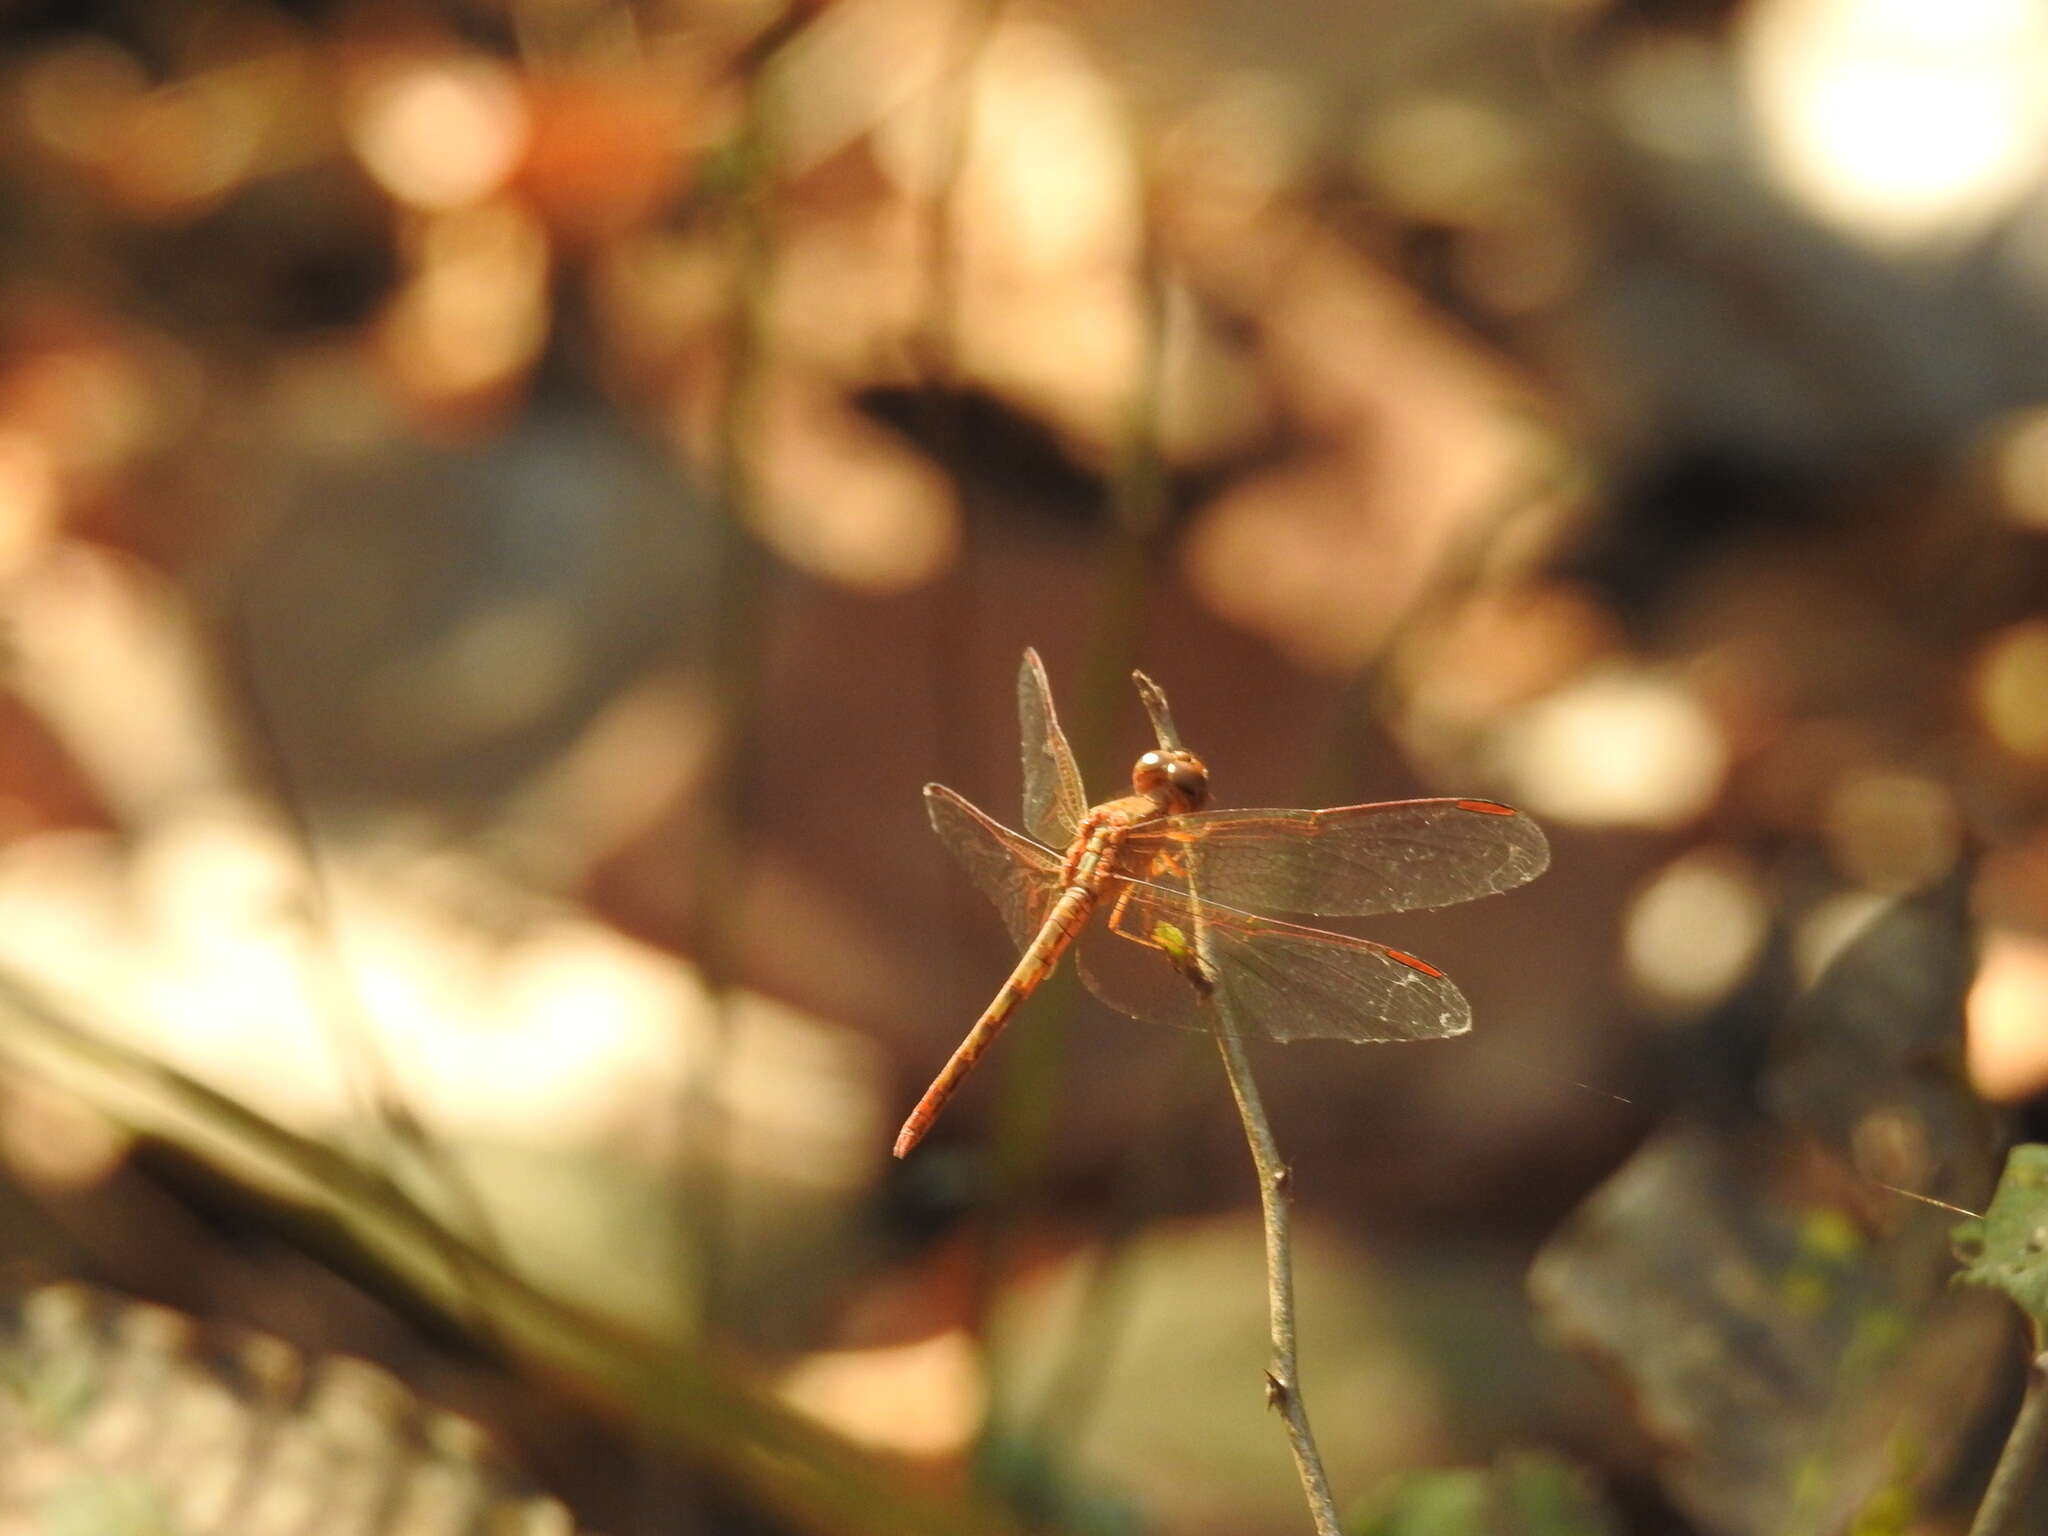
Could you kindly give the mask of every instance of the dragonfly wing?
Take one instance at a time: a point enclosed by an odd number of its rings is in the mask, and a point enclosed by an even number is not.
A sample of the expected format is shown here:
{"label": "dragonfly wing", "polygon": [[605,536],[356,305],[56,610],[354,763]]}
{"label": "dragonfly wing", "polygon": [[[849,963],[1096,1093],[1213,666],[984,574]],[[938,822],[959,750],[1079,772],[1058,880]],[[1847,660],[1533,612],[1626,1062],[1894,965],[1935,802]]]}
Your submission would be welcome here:
{"label": "dragonfly wing", "polygon": [[1454,1036],[1471,1028],[1470,1007],[1453,982],[1425,961],[1368,941],[1245,914],[1216,913],[1178,892],[1155,886],[1112,887],[1079,944],[1078,965],[1085,985],[1109,1006],[1131,1016],[1186,1028],[1276,1039],[1333,1038],[1364,1043]]}
{"label": "dragonfly wing", "polygon": [[1056,718],[1048,679],[1035,649],[1025,649],[1018,679],[1018,700],[1022,744],[1025,830],[1037,841],[1051,848],[1066,848],[1088,808],[1081,779],[1071,749]]}
{"label": "dragonfly wing", "polygon": [[936,833],[960,861],[975,884],[998,908],[1014,941],[1021,951],[1035,936],[1058,889],[1059,859],[1028,839],[1004,827],[947,787],[928,783],[924,792],[931,823]]}
{"label": "dragonfly wing", "polygon": [[1190,875],[1201,898],[1229,906],[1322,916],[1361,916],[1448,905],[1515,888],[1542,873],[1550,862],[1546,838],[1533,821],[1506,805],[1476,799],[1425,799],[1314,810],[1223,810],[1172,817],[1134,833],[1124,843],[1123,869],[1133,873],[1153,864]]}

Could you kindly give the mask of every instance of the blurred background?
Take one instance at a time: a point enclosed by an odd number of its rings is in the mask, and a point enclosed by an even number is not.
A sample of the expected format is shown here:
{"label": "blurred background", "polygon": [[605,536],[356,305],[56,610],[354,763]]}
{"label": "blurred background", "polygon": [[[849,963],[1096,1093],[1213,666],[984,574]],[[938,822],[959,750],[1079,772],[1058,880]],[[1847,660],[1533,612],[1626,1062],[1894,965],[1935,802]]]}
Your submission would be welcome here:
{"label": "blurred background", "polygon": [[[1346,7],[1221,0],[103,0],[0,0],[0,1201],[16,1407],[38,1445],[0,1468],[8,1529],[118,1530],[100,1489],[151,1530],[257,1530],[444,1446],[397,1409],[303,1488],[265,1434],[320,1407],[320,1360],[377,1361],[385,1390],[486,1422],[498,1485],[560,1498],[547,1518],[611,1532],[1283,1532],[1308,1528],[1279,1424],[1264,1408],[1265,1300],[1255,1184],[1215,1052],[1054,985],[1033,1002],[914,1156],[892,1163],[894,1127],[1012,963],[1000,923],[924,825],[927,779],[1018,821],[1015,670],[1040,649],[1095,799],[1118,793],[1149,736],[1126,676],[1157,677],[1225,805],[1331,805],[1447,792],[1512,800],[1549,829],[1554,868],[1527,892],[1368,927],[1458,978],[1478,1026],[1450,1043],[1263,1047],[1253,1057],[1295,1179],[1304,1390],[1347,1518],[1371,1533],[1958,1531],[1995,1450],[2019,1352],[2000,1315],[1945,1291],[1947,1225],[1896,1188],[1976,1209],[2048,1071],[2048,18],[2032,0],[1386,0]],[[421,1530],[386,1496],[359,1528]]]}

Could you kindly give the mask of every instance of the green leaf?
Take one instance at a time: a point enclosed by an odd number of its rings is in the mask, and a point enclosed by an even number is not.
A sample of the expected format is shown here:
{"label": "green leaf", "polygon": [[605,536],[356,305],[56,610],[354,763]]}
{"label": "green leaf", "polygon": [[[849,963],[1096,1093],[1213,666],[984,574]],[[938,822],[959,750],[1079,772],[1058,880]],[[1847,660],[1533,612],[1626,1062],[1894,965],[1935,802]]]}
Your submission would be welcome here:
{"label": "green leaf", "polygon": [[1491,1469],[1451,1469],[1411,1473],[1395,1484],[1363,1520],[1352,1522],[1358,1536],[1615,1536],[1620,1524],[1581,1471],[1549,1456],[1508,1456]]}
{"label": "green leaf", "polygon": [[1505,1458],[1496,1469],[1495,1478],[1501,1488],[1510,1517],[1504,1529],[1516,1536],[1616,1536],[1620,1529],[1619,1521],[1583,1471],[1553,1457],[1532,1454]]}
{"label": "green leaf", "polygon": [[2023,1144],[2012,1149],[1981,1229],[1973,1222],[1957,1229],[1957,1241],[1966,1265],[1959,1276],[1964,1282],[1997,1288],[2013,1300],[2032,1321],[2037,1337],[2048,1336],[2048,1144]]}
{"label": "green leaf", "polygon": [[1412,1473],[1401,1480],[1379,1503],[1379,1507],[1358,1526],[1359,1536],[1491,1536],[1487,1531],[1488,1473],[1474,1469],[1454,1469]]}

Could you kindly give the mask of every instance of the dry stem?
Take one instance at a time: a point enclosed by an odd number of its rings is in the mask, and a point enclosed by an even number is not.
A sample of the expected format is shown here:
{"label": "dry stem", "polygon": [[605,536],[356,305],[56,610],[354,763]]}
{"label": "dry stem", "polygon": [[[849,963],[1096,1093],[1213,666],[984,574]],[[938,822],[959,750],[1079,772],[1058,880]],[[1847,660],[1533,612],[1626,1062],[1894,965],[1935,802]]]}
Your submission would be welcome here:
{"label": "dry stem", "polygon": [[[1340,1523],[1318,1447],[1310,1427],[1300,1387],[1296,1346],[1287,1168],[1278,1151],[1248,1059],[1222,996],[1210,999],[1222,1025],[1216,1037],[1244,1128],[1259,1184],[1263,1218],[1272,1359],[1266,1373],[1267,1401],[1282,1414],[1296,1467],[1318,1536],[1341,1536]],[[1163,690],[1141,671],[1133,676],[1162,750],[1178,748],[1181,743]],[[1198,960],[1210,972],[1206,930],[1197,923],[1195,942]],[[1198,868],[1190,850],[1189,893],[1193,899]]]}

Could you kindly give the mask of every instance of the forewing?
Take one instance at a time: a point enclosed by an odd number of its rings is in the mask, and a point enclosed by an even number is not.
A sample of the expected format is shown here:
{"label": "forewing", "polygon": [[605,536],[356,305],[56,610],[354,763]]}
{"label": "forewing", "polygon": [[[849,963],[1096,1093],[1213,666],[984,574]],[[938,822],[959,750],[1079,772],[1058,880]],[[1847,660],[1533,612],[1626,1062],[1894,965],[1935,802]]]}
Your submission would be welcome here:
{"label": "forewing", "polygon": [[1135,887],[1119,912],[1115,905],[1121,888],[1113,884],[1081,942],[1077,959],[1084,984],[1109,1006],[1134,1017],[1186,1028],[1276,1039],[1331,1038],[1370,1043],[1459,1035],[1471,1026],[1469,1005],[1454,984],[1437,969],[1412,956],[1363,940],[1245,914],[1217,912],[1163,887]]}
{"label": "forewing", "polygon": [[1070,748],[1056,718],[1049,683],[1036,649],[1025,649],[1018,679],[1018,700],[1022,746],[1025,829],[1031,837],[1049,848],[1066,849],[1088,808],[1081,779]]}
{"label": "forewing", "polygon": [[1536,877],[1549,866],[1548,844],[1535,822],[1504,804],[1475,799],[1425,799],[1314,810],[1223,810],[1172,817],[1133,833],[1124,843],[1123,868],[1134,873],[1153,863],[1192,869],[1200,896],[1227,906],[1322,916],[1360,916],[1444,906],[1511,889]]}
{"label": "forewing", "polygon": [[998,823],[946,786],[928,783],[924,791],[932,828],[959,860],[978,888],[999,908],[1012,938],[1021,951],[1037,933],[1045,913],[1058,889],[1059,859],[1034,843]]}

